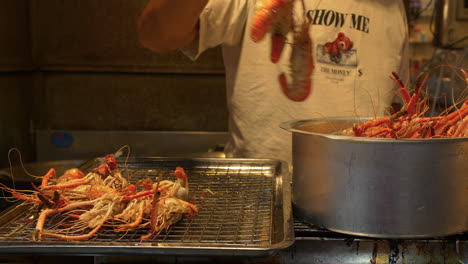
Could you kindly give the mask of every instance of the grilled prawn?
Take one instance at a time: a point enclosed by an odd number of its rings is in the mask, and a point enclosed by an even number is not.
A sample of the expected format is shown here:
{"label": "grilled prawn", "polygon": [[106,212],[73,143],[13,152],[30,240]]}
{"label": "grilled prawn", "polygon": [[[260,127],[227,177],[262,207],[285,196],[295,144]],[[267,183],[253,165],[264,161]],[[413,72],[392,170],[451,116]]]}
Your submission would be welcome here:
{"label": "grilled prawn", "polygon": [[[279,77],[279,82],[283,93],[290,99],[297,102],[305,100],[309,96],[312,87],[311,78],[314,68],[314,60],[312,54],[312,40],[309,34],[310,20],[306,18],[305,13],[306,8],[303,0],[301,1],[304,14],[302,18],[297,20],[293,19],[293,12],[295,0],[263,0],[257,2],[255,15],[252,22],[251,31],[251,39],[257,43],[264,39],[267,33],[271,33],[271,62],[276,63],[279,61],[289,33],[293,31],[292,50],[289,61],[290,65],[290,77],[291,81],[288,81],[285,73],[281,73]],[[296,22],[302,20],[302,22]]]}

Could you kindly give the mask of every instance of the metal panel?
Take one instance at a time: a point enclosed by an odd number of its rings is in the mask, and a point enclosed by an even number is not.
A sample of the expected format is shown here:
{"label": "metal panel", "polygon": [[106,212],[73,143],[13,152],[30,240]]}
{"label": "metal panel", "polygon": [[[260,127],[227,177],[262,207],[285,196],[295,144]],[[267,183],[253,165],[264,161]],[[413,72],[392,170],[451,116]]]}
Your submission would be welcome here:
{"label": "metal panel", "polygon": [[144,0],[127,1],[123,0],[32,0],[33,28],[34,40],[36,41],[35,52],[39,63],[45,70],[78,70],[111,71],[181,72],[204,73],[220,73],[224,72],[223,64],[220,49],[211,50],[205,54],[196,63],[190,60],[180,52],[176,51],[162,54],[157,54],[143,48],[137,40],[136,23],[141,12],[148,1]]}
{"label": "metal panel", "polygon": [[132,156],[171,157],[224,157],[223,149],[228,137],[228,132],[194,132],[140,131],[68,131],[40,130],[36,132],[36,152],[38,161],[81,159],[88,159],[93,156],[100,156],[110,151],[116,151],[125,145],[130,146]]}
{"label": "metal panel", "polygon": [[172,131],[227,131],[227,110],[226,106],[224,76],[218,75],[127,74],[47,73],[43,77],[39,84],[44,90],[38,89],[35,97],[38,114],[37,129],[91,130],[149,130]]}
{"label": "metal panel", "polygon": [[0,45],[0,71],[19,71],[30,70],[32,67],[31,61],[32,62],[30,50],[30,37],[29,14],[29,0],[1,0],[0,17],[0,34],[1,38]]}

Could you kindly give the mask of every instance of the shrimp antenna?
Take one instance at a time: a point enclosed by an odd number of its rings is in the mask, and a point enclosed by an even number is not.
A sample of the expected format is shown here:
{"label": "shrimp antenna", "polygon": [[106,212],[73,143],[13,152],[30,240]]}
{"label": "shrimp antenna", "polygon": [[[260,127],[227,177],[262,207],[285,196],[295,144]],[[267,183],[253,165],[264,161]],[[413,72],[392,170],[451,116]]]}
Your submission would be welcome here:
{"label": "shrimp antenna", "polygon": [[126,160],[127,162],[130,155],[131,150],[130,146],[126,144],[126,145],[123,146],[114,153],[115,156],[119,157],[123,155],[123,153],[124,149],[128,149],[127,150]]}
{"label": "shrimp antenna", "polygon": [[27,175],[35,178],[39,178],[39,176],[34,175],[26,170],[26,169],[23,162],[22,157],[20,150],[16,148],[13,148],[8,151],[8,161],[10,169],[10,175],[12,179],[13,189],[17,189],[15,187],[14,175],[13,170],[12,154],[15,150],[19,156],[20,166]]}
{"label": "shrimp antenna", "polygon": [[122,156],[125,149],[127,150],[127,152],[124,164],[125,170],[127,174],[127,180],[130,180],[131,176],[130,178],[128,166],[127,164],[130,156],[131,151],[131,147],[127,144],[126,144],[116,151],[114,155],[118,157]]}
{"label": "shrimp antenna", "polygon": [[[333,123],[329,122],[326,124],[332,128],[332,131],[338,131],[338,129]],[[314,112],[314,114],[318,115],[325,119],[326,119],[330,116],[328,116],[322,113],[318,112]]]}
{"label": "shrimp antenna", "polygon": [[301,0],[303,10],[305,11],[306,10],[305,1],[303,0]]}

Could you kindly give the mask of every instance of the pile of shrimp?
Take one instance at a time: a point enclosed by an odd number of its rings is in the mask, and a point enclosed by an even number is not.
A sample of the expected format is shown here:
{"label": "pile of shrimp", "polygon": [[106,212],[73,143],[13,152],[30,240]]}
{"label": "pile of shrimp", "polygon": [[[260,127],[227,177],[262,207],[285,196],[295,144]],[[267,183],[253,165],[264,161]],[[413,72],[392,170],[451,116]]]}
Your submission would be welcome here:
{"label": "pile of shrimp", "polygon": [[[393,72],[390,78],[394,80],[399,87],[404,101],[403,107],[397,112],[389,116],[371,119],[361,124],[355,124],[352,128],[346,129],[337,133],[343,135],[359,137],[394,138],[447,138],[468,137],[468,99],[466,96],[445,110],[437,116],[425,116],[429,110],[429,101],[427,96],[422,96],[422,92],[427,81],[429,74],[422,73],[417,77],[416,86],[412,94],[403,83],[397,73]],[[468,81],[468,75],[466,71],[461,69],[464,79]]]}
{"label": "pile of shrimp", "polygon": [[[278,80],[282,91],[284,95],[291,100],[296,101],[303,101],[310,95],[312,88],[311,77],[315,67],[312,51],[312,40],[309,33],[310,21],[306,16],[304,0],[257,0],[256,5],[256,11],[251,24],[250,36],[252,41],[257,43],[263,40],[268,32],[271,37],[271,52],[270,56],[271,62],[276,64],[279,61],[286,43],[291,43],[292,46],[289,63],[290,69],[290,76],[288,79],[285,73],[280,74]],[[301,3],[303,11],[302,17],[294,19],[293,12],[296,3]],[[292,32],[292,40],[287,39],[290,32]]]}
{"label": "pile of shrimp", "polygon": [[[58,178],[55,169],[50,169],[42,178],[39,186],[33,185],[34,189],[21,191],[1,185],[1,191],[11,193],[11,198],[2,197],[14,201],[20,200],[33,205],[38,211],[35,230],[32,235],[33,240],[40,241],[47,237],[51,237],[66,240],[86,240],[99,235],[98,231],[104,226],[109,227],[116,232],[127,232],[131,230],[144,228],[148,229],[148,234],[141,237],[142,241],[156,236],[176,223],[184,216],[193,217],[199,212],[195,205],[187,201],[189,196],[189,189],[187,175],[182,167],[176,167],[174,173],[175,181],[161,180],[161,174],[155,182],[150,177],[131,185],[122,175],[114,155],[110,154],[105,156],[105,162],[94,169],[86,175],[80,170],[76,168],[68,170]],[[61,220],[49,229],[43,228],[49,216]]]}

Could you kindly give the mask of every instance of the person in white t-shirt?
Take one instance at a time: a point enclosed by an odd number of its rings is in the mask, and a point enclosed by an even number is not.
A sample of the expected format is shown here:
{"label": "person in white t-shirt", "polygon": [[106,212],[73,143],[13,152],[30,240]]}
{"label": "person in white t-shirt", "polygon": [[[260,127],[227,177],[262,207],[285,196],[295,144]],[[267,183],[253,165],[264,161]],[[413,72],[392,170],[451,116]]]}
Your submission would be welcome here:
{"label": "person in white t-shirt", "polygon": [[[287,44],[279,63],[273,64],[270,59],[270,42],[267,37],[258,43],[254,43],[250,37],[251,22],[256,10],[254,0],[151,0],[143,11],[138,24],[138,30],[141,43],[146,47],[156,52],[162,52],[179,49],[192,59],[196,59],[207,49],[221,45],[226,72],[227,102],[229,113],[229,126],[230,138],[225,149],[227,157],[279,159],[291,163],[291,133],[280,128],[280,124],[287,121],[323,117],[350,116],[372,116],[385,114],[395,94],[395,85],[389,77],[395,71],[405,80],[409,72],[406,16],[402,0],[351,0],[333,1],[305,0],[305,15],[309,18],[315,69],[312,75],[312,91],[305,100],[298,102],[290,100],[282,93],[278,79],[278,74],[288,71],[289,57]],[[348,45],[346,49],[336,49],[332,47],[342,38]]]}

